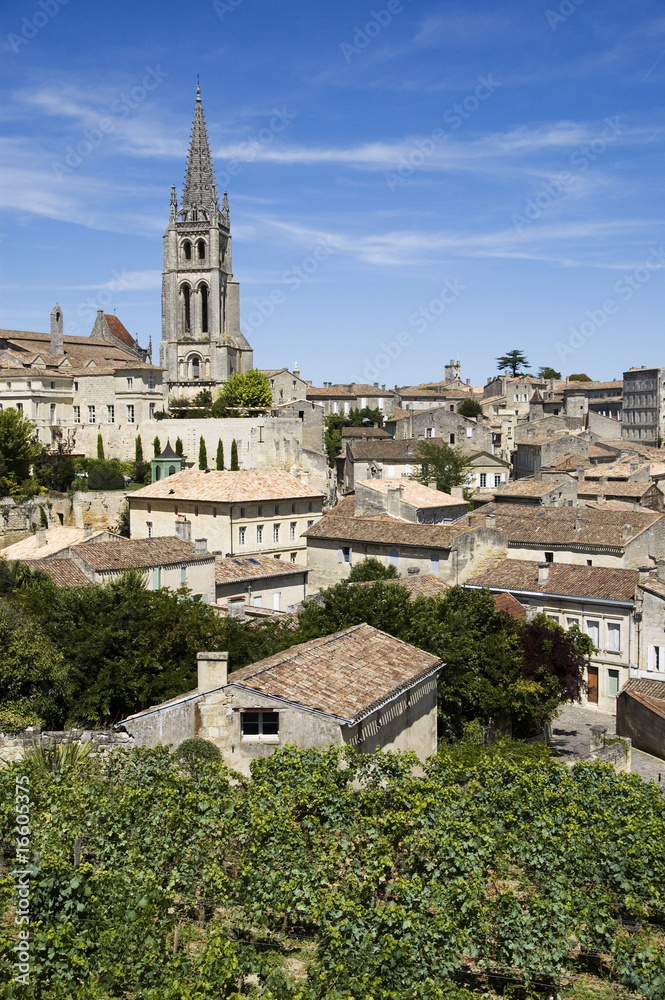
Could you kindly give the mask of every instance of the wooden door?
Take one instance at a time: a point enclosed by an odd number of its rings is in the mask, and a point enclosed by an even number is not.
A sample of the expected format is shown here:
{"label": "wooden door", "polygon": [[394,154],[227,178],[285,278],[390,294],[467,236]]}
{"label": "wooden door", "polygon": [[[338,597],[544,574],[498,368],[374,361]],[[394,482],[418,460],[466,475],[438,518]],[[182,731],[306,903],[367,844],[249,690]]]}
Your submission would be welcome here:
{"label": "wooden door", "polygon": [[588,666],[588,685],[587,702],[593,704],[598,704],[598,667]]}

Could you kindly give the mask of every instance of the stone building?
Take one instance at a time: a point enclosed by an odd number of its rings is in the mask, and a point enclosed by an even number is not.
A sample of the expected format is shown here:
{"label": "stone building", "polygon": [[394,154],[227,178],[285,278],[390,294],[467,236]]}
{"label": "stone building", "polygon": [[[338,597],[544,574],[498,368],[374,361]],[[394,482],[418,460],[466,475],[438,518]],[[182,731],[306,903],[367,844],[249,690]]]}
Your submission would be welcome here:
{"label": "stone building", "polygon": [[456,412],[445,407],[436,407],[425,410],[410,410],[407,415],[397,419],[389,419],[386,423],[386,428],[396,440],[407,439],[435,439],[440,443],[460,448],[466,453],[475,453],[481,451],[494,452],[491,426],[485,418],[467,418]]}
{"label": "stone building", "polygon": [[364,623],[334,634],[307,642],[228,674],[228,653],[198,653],[198,690],[132,716],[119,723],[142,747],[161,743],[176,746],[195,735],[209,740],[220,748],[225,764],[249,777],[251,761],[271,755],[278,747],[293,743],[300,747],[321,749],[348,744],[363,753],[373,753],[380,749],[414,751],[423,762],[435,753],[437,745],[437,676],[443,666],[440,659]]}
{"label": "stone building", "polygon": [[623,374],[622,437],[625,442],[636,442],[658,448],[665,438],[665,368],[650,368],[632,368]]}
{"label": "stone building", "polygon": [[198,87],[182,200],[178,208],[175,186],[172,188],[169,224],[164,234],[162,294],[162,337],[160,347],[160,365],[165,369],[169,395],[190,398],[202,389],[216,390],[232,373],[249,371],[253,365],[252,349],[240,330],[239,286],[232,273],[231,235],[228,200],[225,192],[220,210],[213,167],[201,102],[200,91]]}
{"label": "stone building", "polygon": [[377,409],[389,416],[393,413],[398,401],[396,393],[377,382],[372,385],[352,383],[348,384],[340,384],[324,383],[323,387],[308,386],[306,395],[308,400],[323,404],[326,416],[333,414],[348,415],[351,409]]}
{"label": "stone building", "polygon": [[186,540],[205,538],[210,549],[226,557],[268,555],[302,564],[306,563],[306,542],[303,535],[322,515],[323,494],[281,469],[263,471],[183,471],[128,494],[131,538],[179,535]]}
{"label": "stone building", "polygon": [[292,564],[270,555],[252,555],[227,558],[217,558],[216,571],[216,602],[240,618],[244,616],[235,602],[239,601],[249,609],[268,609],[276,612],[289,611],[307,597],[308,569],[300,563]]}
{"label": "stone building", "polygon": [[296,362],[292,372],[285,368],[279,369],[261,370],[261,374],[268,379],[273,399],[273,404],[278,405],[295,400],[304,400],[311,384],[300,377],[300,373]]}

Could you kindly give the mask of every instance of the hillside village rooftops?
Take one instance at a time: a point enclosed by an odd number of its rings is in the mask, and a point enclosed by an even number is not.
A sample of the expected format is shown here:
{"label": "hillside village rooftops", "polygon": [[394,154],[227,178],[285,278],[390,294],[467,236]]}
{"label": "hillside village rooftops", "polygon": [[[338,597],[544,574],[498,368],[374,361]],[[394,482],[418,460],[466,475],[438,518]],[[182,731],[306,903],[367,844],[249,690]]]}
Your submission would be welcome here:
{"label": "hillside village rooftops", "polygon": [[450,495],[430,488],[409,479],[372,479],[358,481],[355,485],[378,492],[385,496],[388,494],[389,489],[402,489],[402,501],[408,505],[418,509],[438,508],[448,506],[458,507],[466,502],[462,499],[455,499]]}
{"label": "hillside village rooftops", "polygon": [[521,543],[526,545],[579,547],[583,548],[594,547],[600,549],[613,548],[621,551],[627,544],[659,521],[663,515],[644,508],[629,512],[601,509],[565,507],[542,507],[535,511],[521,504],[497,503],[483,509],[483,515],[494,512],[495,530],[507,536],[509,543],[515,545]]}
{"label": "hillside village rooftops", "polygon": [[537,498],[542,497],[562,487],[562,483],[549,481],[524,479],[514,481],[508,484],[505,489],[500,492],[500,497],[530,497]]}
{"label": "hillside village rooftops", "polygon": [[632,603],[639,578],[639,571],[628,569],[584,566],[554,562],[548,564],[548,583],[539,583],[539,562],[504,558],[492,568],[473,576],[468,582],[468,586],[489,588],[521,593],[535,593],[613,601],[626,604]]}
{"label": "hillside village rooftops", "polygon": [[[22,360],[27,355],[40,356],[47,367],[60,367],[65,360],[77,367],[83,367],[91,360],[100,365],[105,365],[126,362],[142,364],[129,345],[135,343],[130,334],[125,330],[129,342],[123,336],[123,343],[114,342],[98,337],[83,337],[64,335],[63,340],[64,353],[60,355],[52,355],[50,351],[51,342],[50,334],[25,331],[0,330],[0,341],[6,341],[9,345],[6,349]],[[117,318],[106,316],[107,322]]]}
{"label": "hillside village rooftops", "polygon": [[175,536],[158,536],[153,538],[135,539],[125,539],[115,542],[89,542],[74,546],[72,551],[93,570],[97,572],[108,572],[178,565],[213,560],[214,556],[207,551],[197,552],[194,544],[183,540]]}
{"label": "hillside village rooftops", "polygon": [[282,652],[235,671],[228,676],[229,684],[341,719],[349,725],[353,725],[388,701],[438,671],[443,664],[439,658],[365,624],[361,624],[331,635],[294,646]]}
{"label": "hillside village rooftops", "polygon": [[[38,531],[34,534],[0,550],[0,556],[10,560],[35,560],[45,558],[79,543],[90,544],[90,541],[86,541],[85,529],[73,527],[52,527],[42,532]],[[92,540],[110,534],[105,528],[94,532],[88,537]]]}
{"label": "hillside village rooftops", "polygon": [[585,480],[578,483],[577,492],[580,497],[610,494],[614,497],[641,498],[650,490],[659,488],[651,480],[643,481],[620,481],[604,482],[600,480]]}
{"label": "hillside village rooftops", "polygon": [[47,574],[55,585],[59,588],[89,586],[91,582],[80,567],[70,558],[46,558],[31,560],[20,560],[27,566],[38,570]]}
{"label": "hillside village rooftops", "polygon": [[203,501],[234,504],[243,502],[298,499],[323,498],[323,494],[313,489],[282,469],[272,469],[263,471],[248,470],[234,471],[217,471],[185,470],[129,494],[130,502],[136,498],[150,500],[157,499]]}
{"label": "hillside village rooftops", "polygon": [[269,555],[257,555],[242,557],[218,558],[216,562],[215,577],[217,585],[237,582],[307,574],[308,570],[306,566],[286,562]]}
{"label": "hillside village rooftops", "polygon": [[406,546],[428,549],[450,549],[458,537],[473,529],[467,518],[453,525],[419,524],[404,521],[388,514],[384,513],[377,516],[367,517],[326,515],[312,527],[303,532],[303,537],[337,541],[368,542],[383,544],[400,544]]}
{"label": "hillside village rooftops", "polygon": [[415,462],[417,458],[417,449],[420,442],[416,439],[394,439],[388,435],[384,438],[366,440],[356,439],[348,443],[354,461],[408,461]]}
{"label": "hillside village rooftops", "polygon": [[597,390],[616,390],[620,395],[623,391],[623,380],[615,380],[606,382],[568,382],[563,388],[563,393],[568,393],[585,392]]}
{"label": "hillside village rooftops", "polygon": [[341,433],[343,439],[356,439],[360,440],[367,439],[384,439],[393,440],[387,431],[382,428],[372,426],[368,427],[343,427]]}

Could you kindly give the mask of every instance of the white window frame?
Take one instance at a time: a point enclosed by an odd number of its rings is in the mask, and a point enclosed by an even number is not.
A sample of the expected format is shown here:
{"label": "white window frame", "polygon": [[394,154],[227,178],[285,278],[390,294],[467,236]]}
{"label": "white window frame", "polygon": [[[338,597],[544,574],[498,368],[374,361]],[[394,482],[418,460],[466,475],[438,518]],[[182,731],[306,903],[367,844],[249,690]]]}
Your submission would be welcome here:
{"label": "white window frame", "polygon": [[297,522],[291,522],[290,525],[290,538],[291,542],[296,540],[296,536]]}
{"label": "white window frame", "polygon": [[74,424],[81,424],[81,410],[80,406],[75,405],[73,408],[73,420]]}
{"label": "white window frame", "polygon": [[135,424],[135,408],[133,404],[127,404],[127,424]]}
{"label": "white window frame", "polygon": [[257,525],[256,530],[256,538],[257,544],[261,544],[263,541],[263,527],[262,523],[261,525]]}
{"label": "white window frame", "polygon": [[113,404],[109,404],[107,407],[107,424],[114,424],[115,420],[115,408]]}
{"label": "white window frame", "polygon": [[95,405],[88,405],[88,424],[96,424],[96,412]]}
{"label": "white window frame", "polygon": [[607,651],[619,653],[621,652],[621,625],[617,622],[607,622]]}
{"label": "white window frame", "polygon": [[246,527],[241,525],[238,529],[238,546],[245,546],[246,536]]}
{"label": "white window frame", "polygon": [[280,523],[275,523],[277,524],[273,524],[273,543],[279,543]]}

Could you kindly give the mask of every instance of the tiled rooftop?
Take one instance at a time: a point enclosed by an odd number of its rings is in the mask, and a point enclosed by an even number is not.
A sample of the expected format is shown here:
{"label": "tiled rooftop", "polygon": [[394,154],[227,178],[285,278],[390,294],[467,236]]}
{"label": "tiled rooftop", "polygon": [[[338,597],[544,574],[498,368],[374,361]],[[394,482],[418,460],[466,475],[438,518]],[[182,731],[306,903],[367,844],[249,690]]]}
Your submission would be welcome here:
{"label": "tiled rooftop", "polygon": [[[0,550],[0,556],[10,560],[29,560],[42,559],[71,546],[83,542],[85,529],[73,527],[52,527],[44,532],[44,545],[38,546],[40,535],[35,534],[12,544]],[[92,533],[92,539],[106,533],[103,529]],[[84,544],[90,544],[87,540]]]}
{"label": "tiled rooftop", "polygon": [[136,539],[123,539],[118,542],[88,542],[75,546],[73,550],[95,572],[120,571],[133,568],[146,568],[160,566],[176,565],[215,559],[210,552],[196,554],[194,543],[185,541],[175,536],[161,536],[152,538]]}
{"label": "tiled rooftop", "polygon": [[537,498],[545,496],[550,492],[554,492],[562,488],[563,484],[556,482],[544,480],[530,480],[524,479],[511,482],[500,493],[500,497],[533,497]]}
{"label": "tiled rooftop", "polygon": [[374,542],[384,544],[397,544],[422,548],[443,549],[450,548],[456,539],[472,527],[467,519],[450,526],[410,523],[386,514],[375,517],[357,517],[346,513],[348,506],[341,516],[335,516],[334,512],[326,515],[312,527],[303,533],[304,537],[353,542]]}
{"label": "tiled rooftop", "polygon": [[653,482],[649,481],[644,482],[634,481],[614,481],[604,482],[597,480],[585,480],[578,484],[578,496],[582,497],[602,495],[617,497],[640,498],[652,488],[657,488]]}
{"label": "tiled rooftop", "polygon": [[223,503],[321,498],[323,495],[282,469],[271,469],[263,471],[247,470],[233,472],[212,470],[208,472],[197,470],[183,471],[152,484],[130,494],[130,501],[136,498],[205,501]]}
{"label": "tiled rooftop", "polygon": [[436,669],[441,662],[439,658],[365,624],[361,624],[329,636],[294,646],[280,653],[235,671],[229,675],[229,684],[240,684],[243,688],[290,702],[318,712],[334,716],[353,724],[393,696],[412,687],[416,682]]}
{"label": "tiled rooftop", "polygon": [[[557,544],[579,547],[593,546],[623,548],[626,543],[657,522],[662,515],[646,509],[628,513],[613,510],[566,507],[532,509],[523,505],[502,502],[483,508],[483,514],[493,511],[495,515],[495,530],[505,534],[513,545],[520,542],[542,546]],[[623,529],[627,524],[630,528],[627,539],[623,539]],[[576,530],[578,516],[580,528]]]}
{"label": "tiled rooftop", "polygon": [[253,556],[243,557],[217,558],[215,570],[216,584],[226,584],[238,581],[247,581],[277,577],[302,575],[308,572],[307,567],[303,565],[292,564],[281,559],[276,559],[272,556],[258,554]]}
{"label": "tiled rooftop", "polygon": [[57,587],[73,587],[90,586],[90,581],[81,568],[71,559],[63,558],[64,559],[48,558],[47,559],[21,560],[28,566],[46,573]]}
{"label": "tiled rooftop", "polygon": [[549,564],[549,578],[546,584],[538,584],[538,562],[513,559],[504,559],[491,569],[475,575],[468,581],[469,585],[493,588],[505,591],[530,591],[545,594],[555,594],[578,597],[629,602],[633,600],[640,573],[636,570],[587,566],[554,562]]}
{"label": "tiled rooftop", "polygon": [[381,461],[388,462],[401,461],[413,463],[417,461],[417,448],[419,443],[418,439],[401,439],[395,440],[386,434],[386,438],[370,440],[353,440],[349,445],[353,461]]}
{"label": "tiled rooftop", "polygon": [[402,501],[408,505],[418,509],[440,508],[450,506],[458,507],[466,503],[461,499],[454,499],[451,495],[432,489],[412,480],[400,478],[401,479],[374,479],[357,481],[356,485],[387,495],[389,488],[400,488],[402,492]]}

